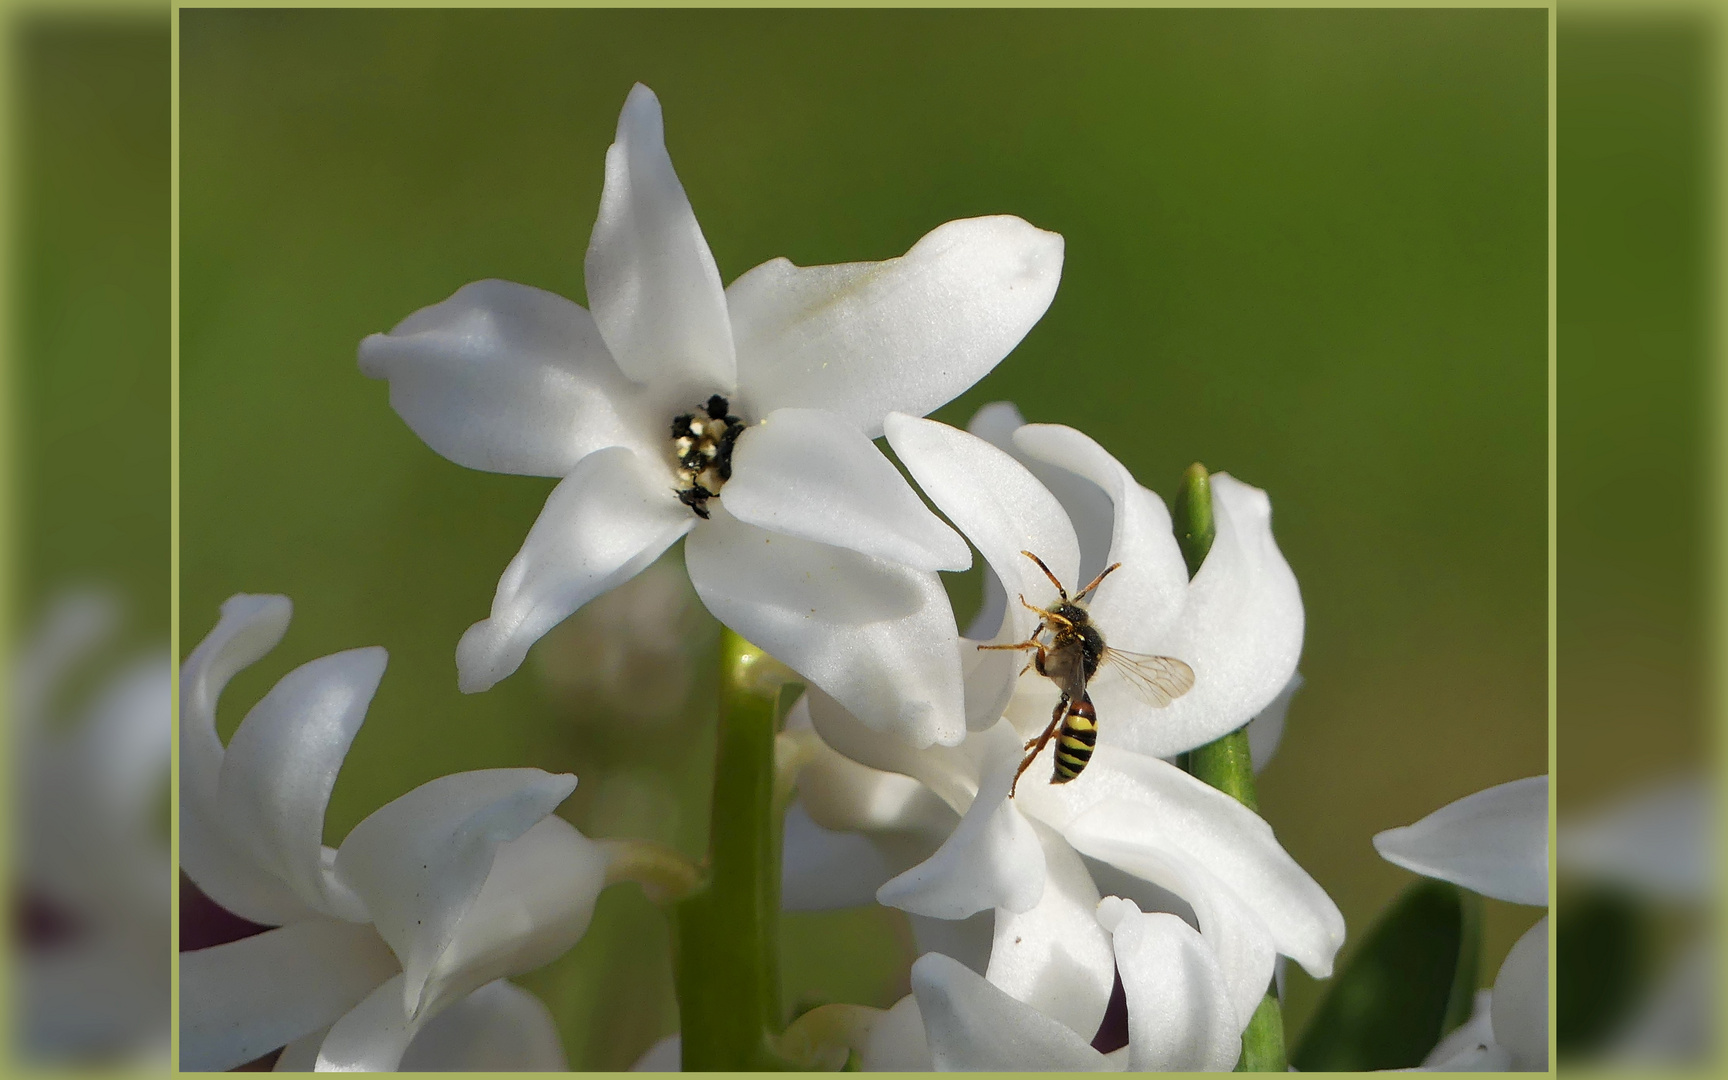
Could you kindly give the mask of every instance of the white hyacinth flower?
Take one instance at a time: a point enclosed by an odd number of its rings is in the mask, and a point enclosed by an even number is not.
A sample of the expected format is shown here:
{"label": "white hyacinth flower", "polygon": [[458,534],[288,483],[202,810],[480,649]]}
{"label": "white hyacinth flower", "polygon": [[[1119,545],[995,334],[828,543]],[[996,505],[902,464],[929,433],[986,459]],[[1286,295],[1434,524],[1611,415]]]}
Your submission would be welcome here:
{"label": "white hyacinth flower", "polygon": [[435,451],[468,468],[562,478],[499,584],[490,615],[463,635],[457,655],[461,689],[481,692],[516,670],[533,642],[590,600],[636,574],[686,533],[685,560],[696,591],[716,617],[836,698],[867,723],[922,745],[959,741],[962,687],[949,603],[935,572],[970,566],[966,544],[928,510],[873,442],[891,411],[923,415],[961,393],[994,367],[1041,317],[1054,296],[1062,264],[1063,238],[1006,215],[942,224],[896,260],[803,268],[779,258],[760,265],[726,287],[665,149],[660,105],[651,91],[637,84],[621,112],[585,266],[590,310],[540,289],[498,281],[478,281],[360,345],[362,372],[390,380],[392,407]]}
{"label": "white hyacinth flower", "polygon": [[[979,652],[966,640],[968,738],[958,746],[917,748],[868,728],[818,689],[787,727],[810,726],[808,761],[786,839],[788,899],[794,905],[832,906],[874,898],[912,913],[924,947],[932,919],[963,927],[993,912],[988,953],[970,959],[992,991],[1059,1024],[1088,1052],[1120,967],[1131,999],[1157,1000],[1165,968],[1192,945],[1165,922],[1143,937],[1138,920],[1176,897],[1192,911],[1215,979],[1189,978],[1178,1010],[1168,1001],[1139,1015],[1207,1017],[1199,1044],[1148,1029],[1129,1045],[1134,1060],[1182,1062],[1181,1068],[1230,1067],[1238,1038],[1268,988],[1281,953],[1324,978],[1345,935],[1342,917],[1329,897],[1283,850],[1263,818],[1161,758],[1200,745],[1265,714],[1276,729],[1289,698],[1302,636],[1302,608],[1295,581],[1272,539],[1266,495],[1224,475],[1212,478],[1218,537],[1190,583],[1163,504],[1095,443],[1069,428],[1013,425],[1010,443],[1039,465],[1062,501],[1011,454],[991,442],[929,421],[890,416],[888,439],[931,500],[974,542],[999,577],[1040,607],[1055,601],[1055,588],[1020,551],[1037,553],[1071,589],[1083,582],[1081,534],[1099,542],[1092,565],[1123,564],[1097,591],[1090,614],[1110,646],[1185,659],[1195,670],[1195,687],[1165,709],[1152,709],[1104,671],[1088,688],[1100,716],[1097,749],[1081,776],[1053,785],[1048,749],[1009,794],[1025,743],[1048,723],[1058,693],[1019,653]],[[1015,604],[983,618],[995,642],[1023,641],[1037,618]],[[1143,916],[1108,901],[1101,917],[1099,881],[1150,908]],[[1079,1069],[1082,1054],[1051,1059]]]}
{"label": "white hyacinth flower", "polygon": [[[1547,907],[1548,888],[1548,778],[1544,775],[1498,785],[1459,799],[1411,825],[1384,831],[1372,838],[1376,850],[1390,862],[1428,877],[1447,881],[1489,897],[1519,904]],[[1497,973],[1492,991],[1479,991],[1472,1019],[1442,1039],[1425,1060],[1424,1068],[1439,1071],[1546,1071],[1548,1067],[1548,919],[1546,914],[1515,943]]]}
{"label": "white hyacinth flower", "polygon": [[575,777],[528,769],[495,769],[442,776],[371,813],[335,850],[322,844],[325,811],[339,769],[383,674],[387,658],[383,648],[355,649],[314,660],[285,675],[246,715],[225,748],[214,727],[217,698],[231,677],[275,648],[293,611],[286,597],[239,595],[224,603],[220,622],[187,659],[181,674],[181,861],[186,873],[215,903],[246,919],[276,929],[181,956],[182,1067],[189,1070],[227,1069],[286,1046],[278,1067],[344,1071],[429,1067],[441,1058],[459,1068],[562,1070],[564,1056],[548,1012],[531,995],[499,980],[543,966],[569,949],[585,932],[608,870],[606,852],[552,812],[574,789]]}
{"label": "white hyacinth flower", "polygon": [[73,592],[59,596],[12,666],[10,716],[17,798],[14,895],[20,909],[43,912],[51,932],[15,941],[17,1050],[21,1060],[33,1064],[127,1063],[154,1071],[167,1063],[171,1020],[168,1008],[172,867],[165,834],[152,827],[171,770],[171,658],[162,650],[141,657],[106,678],[81,713],[65,722],[51,715],[50,702],[65,687],[71,670],[112,633],[118,614],[116,602],[104,592]]}

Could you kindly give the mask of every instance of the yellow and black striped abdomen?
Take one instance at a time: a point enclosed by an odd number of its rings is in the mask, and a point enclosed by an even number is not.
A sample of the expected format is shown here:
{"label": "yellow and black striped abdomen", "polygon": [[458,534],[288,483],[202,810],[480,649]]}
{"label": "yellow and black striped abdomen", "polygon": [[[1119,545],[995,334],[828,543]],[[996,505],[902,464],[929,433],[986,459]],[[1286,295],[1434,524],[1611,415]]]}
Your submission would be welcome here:
{"label": "yellow and black striped abdomen", "polygon": [[1083,695],[1080,701],[1071,703],[1064,717],[1057,741],[1052,783],[1065,783],[1075,778],[1084,770],[1092,755],[1096,737],[1096,713],[1088,695]]}

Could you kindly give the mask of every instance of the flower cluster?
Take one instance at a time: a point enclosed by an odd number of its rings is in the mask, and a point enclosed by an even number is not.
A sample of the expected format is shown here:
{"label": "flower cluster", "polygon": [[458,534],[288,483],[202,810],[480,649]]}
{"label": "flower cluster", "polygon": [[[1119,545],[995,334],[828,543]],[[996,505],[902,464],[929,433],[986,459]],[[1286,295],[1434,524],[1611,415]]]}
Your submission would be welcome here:
{"label": "flower cluster", "polygon": [[[1090,763],[1071,783],[1025,785],[1009,797],[1024,749],[1048,722],[1059,691],[1012,653],[981,652],[965,638],[968,735],[958,746],[917,748],[864,724],[818,688],[788,726],[802,731],[810,753],[786,840],[788,903],[824,908],[877,900],[912,914],[922,942],[945,945],[958,963],[926,959],[914,972],[915,1005],[924,1017],[934,1065],[945,1068],[1099,1068],[1106,1060],[1092,1045],[1118,974],[1127,993],[1129,1043],[1115,1064],[1133,1069],[1229,1069],[1237,1060],[1240,1036],[1272,981],[1278,955],[1293,957],[1315,976],[1327,976],[1345,931],[1339,911],[1253,811],[1163,759],[1241,727],[1263,712],[1276,723],[1287,705],[1302,634],[1302,610],[1294,579],[1272,540],[1266,495],[1224,475],[1213,478],[1218,536],[1190,582],[1164,504],[1096,443],[1068,427],[1022,424],[1010,405],[983,409],[969,433],[902,416],[889,418],[889,441],[931,500],[977,545],[993,571],[992,593],[1013,589],[1040,606],[1052,605],[1054,587],[1020,551],[1038,550],[1059,581],[1083,581],[1098,567],[1121,565],[1097,590],[1090,612],[1112,646],[1188,659],[1196,673],[1194,689],[1155,713],[1127,678],[1101,674],[1091,694],[1102,718]],[[1026,606],[990,605],[972,631],[990,643],[1025,640],[1037,627]],[[1035,758],[1031,770],[1051,770],[1054,743]]]}
{"label": "flower cluster", "polygon": [[335,850],[322,843],[325,810],[340,767],[385,671],[383,648],[356,649],[310,661],[286,675],[247,713],[225,747],[216,733],[216,703],[228,679],[272,650],[287,630],[292,608],[286,597],[238,595],[225,603],[219,623],[189,657],[181,671],[181,862],[192,882],[227,910],[273,930],[185,954],[182,963],[182,1068],[228,1069],[285,1046],[277,1067],[364,1072],[413,1067],[417,1051],[437,1061],[442,1046],[468,1069],[563,1069],[563,1053],[544,1005],[505,981],[565,953],[584,933],[607,874],[608,852],[551,812],[574,790],[576,779],[531,769],[493,769],[451,775],[426,783],[369,815]]}
{"label": "flower cluster", "polygon": [[[388,382],[391,406],[437,453],[470,468],[559,478],[490,606],[455,649],[460,689],[483,692],[519,668],[532,645],[575,612],[643,571],[679,540],[693,591],[720,622],[793,671],[808,687],[779,738],[784,776],[798,791],[785,822],[783,903],[797,909],[884,903],[911,915],[920,946],[909,997],[890,1010],[824,1006],[787,1029],[779,1052],[804,1065],[854,1053],[866,1069],[1231,1069],[1285,956],[1326,977],[1345,935],[1341,913],[1250,807],[1172,763],[1175,756],[1251,725],[1263,759],[1296,685],[1305,616],[1295,578],[1273,539],[1268,495],[1224,473],[1210,476],[1210,544],[1191,560],[1163,501],[1099,444],[1071,427],[1025,423],[1011,404],[987,406],[964,431],[924,418],[990,372],[1046,312],[1061,276],[1063,238],[1010,216],[949,221],[888,262],[802,267],[773,259],[725,285],[665,149],[659,101],[639,84],[621,114],[585,264],[589,309],[530,286],[481,280],[360,344],[360,370]],[[553,812],[577,781],[528,768],[461,773],[429,782],[373,812],[334,849],[323,845],[325,804],[385,668],[383,649],[359,649],[314,660],[281,679],[223,745],[214,722],[222,686],[279,642],[291,613],[285,597],[234,597],[181,672],[182,862],[189,876],[222,907],[273,930],[185,955],[183,1066],[228,1068],[285,1046],[278,1068],[562,1068],[546,1010],[506,979],[549,962],[576,943],[608,881],[654,878],[619,848],[587,839]],[[938,573],[968,569],[975,549],[987,565],[985,609],[963,635]],[[1126,1034],[1099,1044],[1117,984],[1126,996]]]}

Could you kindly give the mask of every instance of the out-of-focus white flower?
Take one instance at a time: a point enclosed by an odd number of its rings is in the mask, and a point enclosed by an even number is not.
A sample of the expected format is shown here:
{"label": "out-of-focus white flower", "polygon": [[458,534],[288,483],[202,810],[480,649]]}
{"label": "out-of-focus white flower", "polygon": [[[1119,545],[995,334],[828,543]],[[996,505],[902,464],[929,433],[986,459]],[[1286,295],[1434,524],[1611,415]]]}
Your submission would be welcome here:
{"label": "out-of-focus white flower", "polygon": [[323,845],[324,815],[336,775],[382,677],[387,657],[383,648],[356,649],[311,661],[286,675],[250,710],[224,748],[214,727],[217,698],[232,676],[270,651],[285,633],[293,609],[286,597],[239,595],[224,604],[218,625],[193,652],[181,670],[181,856],[183,869],[206,894],[233,913],[276,929],[181,956],[182,1067],[189,1070],[227,1069],[285,1045],[281,1067],[344,1071],[389,1070],[444,1054],[462,1068],[563,1069],[564,1056],[545,1009],[528,994],[498,980],[540,967],[568,950],[585,932],[607,871],[607,852],[551,812],[574,788],[576,778],[532,769],[493,769],[440,777],[389,803],[355,826],[337,850]]}
{"label": "out-of-focus white flower", "polygon": [[126,1064],[159,1069],[167,1061],[170,922],[173,872],[166,841],[153,827],[168,785],[171,747],[171,658],[160,653],[140,658],[104,682],[83,714],[70,723],[54,723],[48,702],[73,667],[110,633],[117,618],[116,603],[104,593],[80,592],[60,596],[12,668],[11,724],[13,737],[18,859],[14,888],[24,910],[38,912],[50,927],[15,944],[18,1057],[31,1063]]}
{"label": "out-of-focus white flower", "polygon": [[637,84],[622,110],[585,264],[590,311],[542,290],[498,281],[480,281],[361,344],[359,365],[366,375],[389,379],[395,411],[438,453],[475,469],[563,478],[500,581],[490,616],[464,634],[457,655],[461,689],[482,691],[516,670],[532,643],[591,599],[632,577],[684,534],[688,574],[705,604],[722,621],[841,701],[868,723],[921,744],[958,741],[961,689],[951,610],[934,570],[967,568],[971,555],[871,443],[891,410],[922,415],[953,398],[994,367],[1042,316],[1061,276],[1062,238],[1005,215],[941,225],[897,260],[801,268],[775,258],[723,288],[717,267],[665,149],[660,105],[650,90]]}
{"label": "out-of-focus white flower", "polygon": [[682,708],[691,691],[697,659],[708,655],[718,630],[691,587],[683,567],[669,555],[661,557],[639,575],[594,600],[546,634],[532,651],[540,672],[556,694],[574,707],[573,718],[603,720],[605,709],[628,711],[634,724],[659,725],[689,714]]}
{"label": "out-of-focus white flower", "polygon": [[[1061,1026],[1088,1053],[1119,967],[1131,997],[1163,1004],[1140,1009],[1141,1019],[1174,1015],[1173,992],[1207,1037],[1196,1045],[1145,1027],[1129,1057],[1184,1068],[1227,1067],[1283,953],[1324,978],[1345,935],[1342,917],[1325,892],[1283,851],[1263,818],[1164,760],[1286,705],[1301,641],[1302,614],[1293,576],[1272,542],[1265,494],[1222,475],[1213,478],[1218,539],[1190,584],[1164,505],[1091,440],[1067,427],[1023,426],[1011,439],[1070,495],[1061,502],[1013,456],[982,439],[927,421],[890,416],[888,438],[928,496],[974,542],[1009,588],[1046,607],[1055,590],[1020,550],[1036,552],[1065,582],[1076,582],[1083,564],[1076,532],[1109,539],[1094,565],[1123,564],[1098,590],[1090,612],[1110,646],[1183,658],[1195,669],[1195,688],[1166,709],[1154,710],[1104,673],[1087,687],[1100,714],[1098,748],[1081,776],[1065,784],[1049,784],[1048,752],[1033,764],[1012,800],[1008,792],[1026,740],[1047,725],[1058,694],[1040,675],[1017,676],[1023,655],[977,651],[966,641],[968,738],[958,746],[917,749],[863,725],[828,695],[813,689],[787,725],[809,754],[785,842],[788,903],[832,906],[876,900],[911,912],[923,947],[929,921],[993,917],[988,955],[966,957],[975,985],[938,959],[926,971],[953,1003],[1016,1002],[1004,1018],[1030,1010]],[[983,629],[999,642],[1026,640],[1036,619],[1015,604]],[[1191,942],[1152,916],[1167,905],[1192,915],[1200,930]],[[1148,912],[1108,902],[1101,920],[1099,878]],[[1169,982],[1174,957],[1197,965],[1195,978]],[[988,1048],[993,1039],[944,1043],[932,1031],[935,1046]],[[1077,530],[1069,513],[1111,515]],[[1227,1062],[1212,1035],[1225,1029],[1232,1045]],[[1076,1069],[1082,1057],[1063,1054],[1049,1060]],[[1203,946],[1211,968],[1187,951],[1196,941]],[[1089,482],[1100,497],[1075,496]],[[956,1004],[944,1016],[972,1015]]]}
{"label": "out-of-focus white flower", "polygon": [[[1720,854],[1716,842],[1716,799],[1709,780],[1700,776],[1669,779],[1634,789],[1593,809],[1558,821],[1558,863],[1563,873],[1579,879],[1624,890],[1629,894],[1676,910],[1704,914],[1713,906]],[[1712,934],[1706,928],[1685,939],[1660,976],[1617,1030],[1610,1032],[1597,1054],[1597,1062],[1627,1065],[1699,1065],[1709,1061],[1715,1048],[1719,973]]]}
{"label": "out-of-focus white flower", "polygon": [[[1411,825],[1384,831],[1372,838],[1376,850],[1389,861],[1422,875],[1450,882],[1492,898],[1545,908],[1548,894],[1548,779],[1545,775],[1505,783],[1459,799]],[[1498,971],[1492,991],[1480,991],[1472,1019],[1442,1039],[1424,1062],[1424,1068],[1439,1071],[1545,1071],[1548,1066],[1548,921],[1545,915],[1514,944]]]}

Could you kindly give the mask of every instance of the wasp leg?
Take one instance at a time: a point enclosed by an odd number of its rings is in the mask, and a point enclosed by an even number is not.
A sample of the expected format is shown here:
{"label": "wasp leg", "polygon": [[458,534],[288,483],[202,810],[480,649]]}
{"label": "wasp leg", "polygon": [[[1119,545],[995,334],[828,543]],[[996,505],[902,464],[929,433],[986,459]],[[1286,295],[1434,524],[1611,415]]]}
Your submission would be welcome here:
{"label": "wasp leg", "polygon": [[1050,723],[1040,736],[1027,744],[1029,752],[1019,766],[1011,783],[1010,798],[1013,798],[1019,779],[1056,732],[1066,711],[1067,698],[1065,694]]}
{"label": "wasp leg", "polygon": [[1035,641],[1028,640],[1020,643],[989,645],[979,645],[975,647],[980,651],[999,650],[1009,650],[1042,649],[1042,645]]}
{"label": "wasp leg", "polygon": [[1042,735],[1026,741],[1022,749],[1031,749],[1036,743],[1040,749],[1059,723],[1065,718],[1069,703],[1069,698],[1065,692],[1061,697],[1053,712],[1051,723]]}

